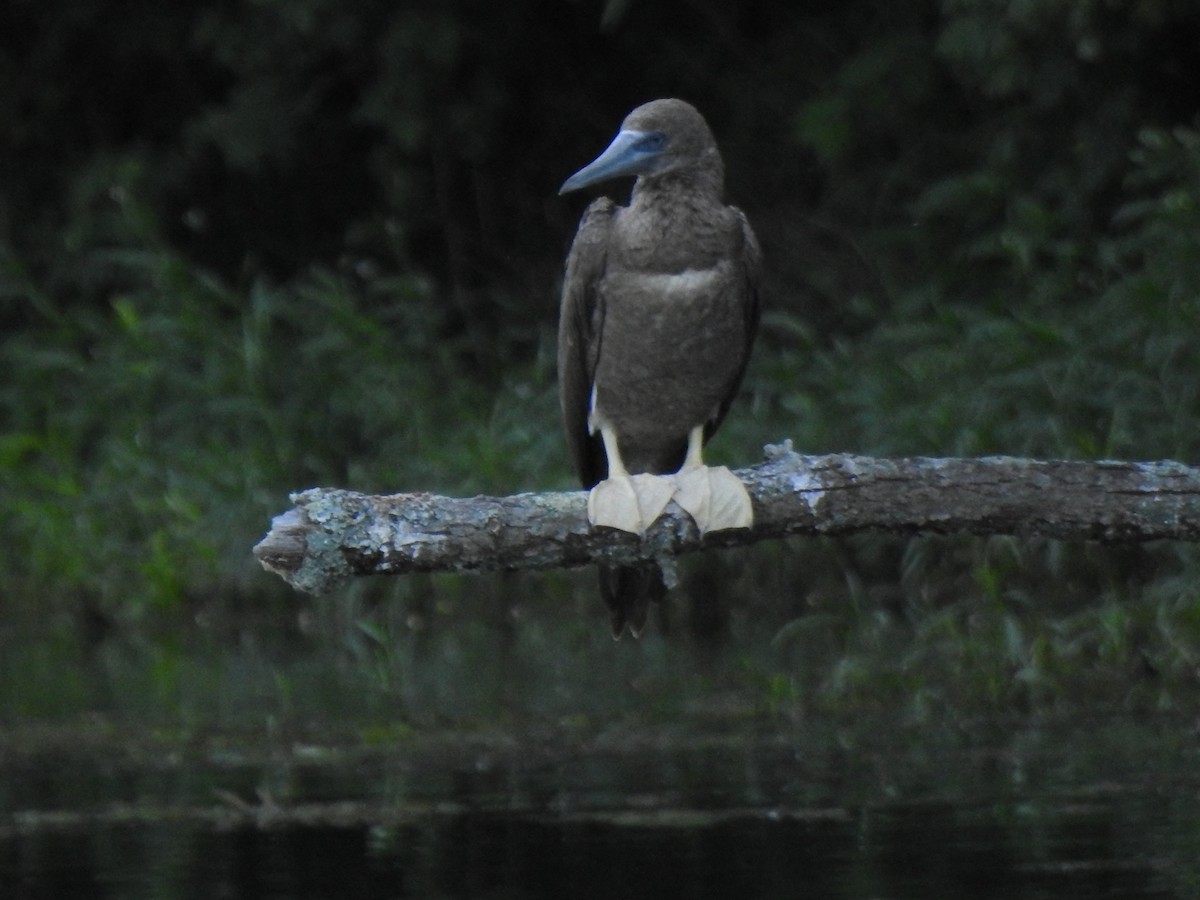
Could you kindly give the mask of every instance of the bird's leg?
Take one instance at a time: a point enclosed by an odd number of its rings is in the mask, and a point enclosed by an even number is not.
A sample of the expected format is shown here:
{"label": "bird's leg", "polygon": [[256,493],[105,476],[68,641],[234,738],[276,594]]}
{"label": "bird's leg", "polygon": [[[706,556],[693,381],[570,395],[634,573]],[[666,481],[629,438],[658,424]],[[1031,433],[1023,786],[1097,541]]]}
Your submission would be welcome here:
{"label": "bird's leg", "polygon": [[726,467],[706,467],[702,459],[704,431],[703,425],[691,429],[684,464],[675,477],[676,490],[674,499],[693,519],[702,535],[710,531],[752,527],[753,513],[750,497],[743,483]]}
{"label": "bird's leg", "polygon": [[683,469],[699,468],[704,466],[702,455],[704,439],[704,427],[700,425],[693,428],[689,433],[688,443]]}
{"label": "bird's leg", "polygon": [[652,474],[630,475],[621,460],[616,433],[609,425],[601,425],[600,430],[608,463],[608,477],[594,486],[588,494],[588,518],[591,525],[610,527],[641,535],[662,513],[675,492],[675,485],[671,480]]}

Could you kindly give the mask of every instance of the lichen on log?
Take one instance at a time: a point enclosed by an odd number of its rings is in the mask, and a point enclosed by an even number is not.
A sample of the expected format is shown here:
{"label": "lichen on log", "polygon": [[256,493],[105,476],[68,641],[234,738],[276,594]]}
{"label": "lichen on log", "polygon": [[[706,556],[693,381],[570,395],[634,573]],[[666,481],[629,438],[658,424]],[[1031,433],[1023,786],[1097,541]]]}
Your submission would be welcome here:
{"label": "lichen on log", "polygon": [[957,458],[877,458],[840,454],[804,457],[785,444],[768,446],[764,463],[735,472],[746,484],[754,504],[755,522],[753,528],[700,535],[688,515],[672,503],[644,537],[588,526],[585,491],[530,493],[501,497],[452,498],[426,493],[369,495],[341,489],[315,488],[291,495],[295,507],[274,518],[271,530],[253,550],[262,565],[305,593],[325,593],[354,576],[436,571],[541,569],[654,559],[665,561],[683,553],[792,535],[845,535],[870,531],[904,534],[941,533],[1001,534],[1115,542],[1200,539],[1200,469],[1169,461],[1154,462],[1038,460],[1007,457]]}

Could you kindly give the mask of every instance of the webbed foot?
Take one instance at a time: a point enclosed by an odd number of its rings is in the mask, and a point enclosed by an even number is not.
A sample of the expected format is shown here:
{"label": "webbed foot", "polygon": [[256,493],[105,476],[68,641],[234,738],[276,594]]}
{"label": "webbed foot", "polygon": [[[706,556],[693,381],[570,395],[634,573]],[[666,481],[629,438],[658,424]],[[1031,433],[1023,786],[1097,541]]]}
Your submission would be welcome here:
{"label": "webbed foot", "polygon": [[588,500],[588,520],[594,526],[604,526],[642,535],[663,512],[675,493],[676,487],[672,478],[648,474],[631,475],[617,475],[600,482],[590,490]]}
{"label": "webbed foot", "polygon": [[694,520],[701,534],[714,531],[736,528],[750,528],[753,523],[753,512],[750,497],[744,484],[726,467],[709,467],[700,465],[684,467],[674,477],[676,488],[674,499]]}

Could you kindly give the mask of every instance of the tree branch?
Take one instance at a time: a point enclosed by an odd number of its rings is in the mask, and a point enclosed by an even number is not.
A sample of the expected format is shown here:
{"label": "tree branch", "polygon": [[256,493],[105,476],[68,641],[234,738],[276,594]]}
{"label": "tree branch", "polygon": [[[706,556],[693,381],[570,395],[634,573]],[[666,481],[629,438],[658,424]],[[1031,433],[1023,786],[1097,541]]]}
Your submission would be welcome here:
{"label": "tree branch", "polygon": [[766,447],[766,462],[735,473],[745,482],[754,502],[755,522],[753,529],[712,533],[701,539],[691,519],[673,503],[643,538],[587,525],[585,492],[528,493],[504,497],[451,498],[425,493],[374,496],[338,489],[312,489],[291,495],[296,507],[274,518],[271,530],[253,550],[262,565],[302,591],[324,594],[351,576],[445,570],[550,568],[656,559],[668,568],[676,555],[711,547],[726,547],[790,535],[845,535],[863,532],[1004,534],[1115,542],[1200,539],[1200,470],[1176,462],[1046,461],[1001,457],[970,459],[882,459],[846,455],[802,456],[792,452],[790,443]]}

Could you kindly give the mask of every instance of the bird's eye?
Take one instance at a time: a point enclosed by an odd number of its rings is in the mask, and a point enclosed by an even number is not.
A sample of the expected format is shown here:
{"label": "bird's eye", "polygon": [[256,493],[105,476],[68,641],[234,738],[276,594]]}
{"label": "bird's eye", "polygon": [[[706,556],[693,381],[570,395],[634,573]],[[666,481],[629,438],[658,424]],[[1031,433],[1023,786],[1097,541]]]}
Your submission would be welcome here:
{"label": "bird's eye", "polygon": [[650,153],[661,151],[666,146],[667,140],[666,135],[661,132],[652,132],[647,134],[637,142],[636,147],[638,151]]}

